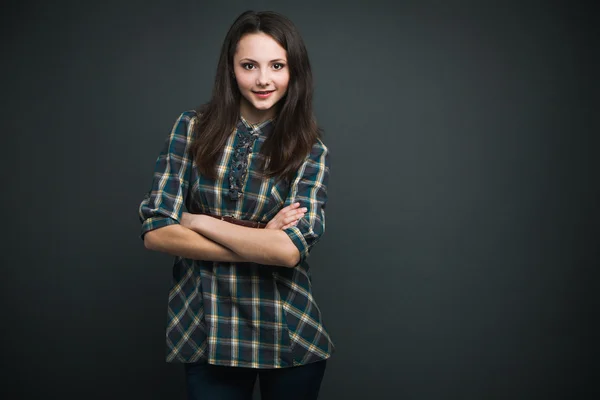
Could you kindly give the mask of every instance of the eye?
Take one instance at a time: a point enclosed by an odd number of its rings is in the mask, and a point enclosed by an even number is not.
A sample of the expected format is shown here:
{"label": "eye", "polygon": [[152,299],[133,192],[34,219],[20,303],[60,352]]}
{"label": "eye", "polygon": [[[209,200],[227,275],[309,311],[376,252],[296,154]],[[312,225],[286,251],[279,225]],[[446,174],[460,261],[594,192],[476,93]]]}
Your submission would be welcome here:
{"label": "eye", "polygon": [[281,63],[276,63],[272,65],[275,70],[279,70],[284,68],[285,66],[285,64]]}
{"label": "eye", "polygon": [[242,69],[243,68],[247,70],[251,70],[255,68],[254,64],[250,63],[243,63],[242,65]]}

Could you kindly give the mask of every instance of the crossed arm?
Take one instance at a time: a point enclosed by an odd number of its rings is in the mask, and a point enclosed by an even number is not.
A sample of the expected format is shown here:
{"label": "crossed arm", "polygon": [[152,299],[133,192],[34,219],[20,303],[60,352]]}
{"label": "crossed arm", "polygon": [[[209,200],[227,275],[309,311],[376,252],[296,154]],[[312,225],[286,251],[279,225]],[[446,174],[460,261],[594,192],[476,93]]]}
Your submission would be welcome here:
{"label": "crossed arm", "polygon": [[282,209],[267,225],[266,229],[247,228],[218,220],[206,215],[183,213],[180,223],[166,226],[147,232],[144,236],[144,241],[146,248],[186,258],[215,261],[232,262],[253,262],[268,265],[290,267],[296,266],[300,258],[299,251],[292,241],[283,230],[296,224],[308,209],[299,207],[300,203],[295,203]]}
{"label": "crossed arm", "polygon": [[[308,157],[299,169],[286,198],[297,202],[280,211],[268,224],[266,229],[246,228],[203,215],[181,213],[192,177],[193,159],[190,149],[194,139],[194,127],[197,120],[196,112],[183,112],[176,121],[156,161],[154,176],[151,188],[139,207],[139,214],[142,225],[142,234],[146,248],[190,259],[229,262],[252,262],[269,265],[293,267],[307,256],[309,250],[319,239],[324,231],[324,209],[327,198],[327,184],[329,172],[328,150],[320,140],[315,143]],[[300,202],[308,208],[299,208]]]}

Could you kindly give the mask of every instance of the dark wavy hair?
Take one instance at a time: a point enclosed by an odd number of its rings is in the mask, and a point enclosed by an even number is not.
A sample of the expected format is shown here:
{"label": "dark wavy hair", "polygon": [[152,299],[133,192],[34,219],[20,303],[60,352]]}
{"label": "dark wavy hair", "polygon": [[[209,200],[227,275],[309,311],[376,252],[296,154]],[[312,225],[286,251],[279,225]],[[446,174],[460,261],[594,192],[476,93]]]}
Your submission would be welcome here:
{"label": "dark wavy hair", "polygon": [[238,17],[228,31],[221,49],[212,96],[209,102],[201,106],[196,110],[199,115],[199,122],[196,126],[195,139],[191,147],[198,168],[201,173],[212,178],[216,177],[216,164],[223,151],[226,141],[239,121],[241,95],[234,74],[233,59],[239,40],[246,34],[262,32],[270,36],[287,51],[287,63],[289,70],[289,81],[286,94],[277,103],[278,113],[274,123],[274,129],[262,145],[261,152],[263,156],[260,166],[266,176],[290,180],[301,165],[313,146],[321,136],[321,131],[317,125],[312,109],[313,79],[308,54],[303,41],[298,31],[291,21],[283,15],[273,12],[246,11]]}

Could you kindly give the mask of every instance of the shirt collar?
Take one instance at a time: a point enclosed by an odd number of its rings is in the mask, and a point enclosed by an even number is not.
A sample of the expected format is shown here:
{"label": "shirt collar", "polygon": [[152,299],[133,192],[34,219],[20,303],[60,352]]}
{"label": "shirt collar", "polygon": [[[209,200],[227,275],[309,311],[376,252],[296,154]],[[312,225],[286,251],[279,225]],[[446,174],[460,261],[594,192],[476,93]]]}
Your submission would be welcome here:
{"label": "shirt collar", "polygon": [[261,134],[266,135],[272,131],[276,117],[271,118],[261,122],[257,124],[252,124],[247,121],[243,116],[240,116],[240,123],[238,124],[238,128],[243,128],[250,133],[252,132],[256,133],[260,135]]}

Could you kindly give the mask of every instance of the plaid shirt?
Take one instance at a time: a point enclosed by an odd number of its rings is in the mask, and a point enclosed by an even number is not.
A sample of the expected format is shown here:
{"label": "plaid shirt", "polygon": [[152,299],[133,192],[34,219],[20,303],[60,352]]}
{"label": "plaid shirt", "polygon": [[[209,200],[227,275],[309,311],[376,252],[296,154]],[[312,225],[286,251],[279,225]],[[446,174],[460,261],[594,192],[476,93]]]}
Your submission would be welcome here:
{"label": "plaid shirt", "polygon": [[[242,118],[228,140],[217,168],[217,179],[211,179],[199,174],[189,150],[194,134],[194,124],[198,123],[196,113],[188,110],[178,118],[157,160],[151,189],[140,204],[139,213],[142,224],[141,237],[148,231],[179,222],[184,204],[190,213],[207,213],[267,223],[282,208],[297,201],[309,210],[298,224],[284,231],[299,250],[301,258],[300,264],[293,268],[260,265],[255,263],[234,263],[197,260],[175,257],[172,284],[168,299],[168,321],[166,336],[167,362],[187,362],[204,361],[216,365],[262,368],[279,368],[305,364],[329,358],[335,348],[323,324],[320,311],[312,295],[309,267],[305,260],[311,247],[319,240],[325,230],[325,209],[329,168],[328,149],[319,139],[291,183],[266,178],[257,172],[261,145],[273,129],[272,119],[253,127]],[[241,197],[235,201],[229,197],[229,175],[232,158],[244,137],[250,136],[253,141],[247,158],[248,168],[241,186]]]}

